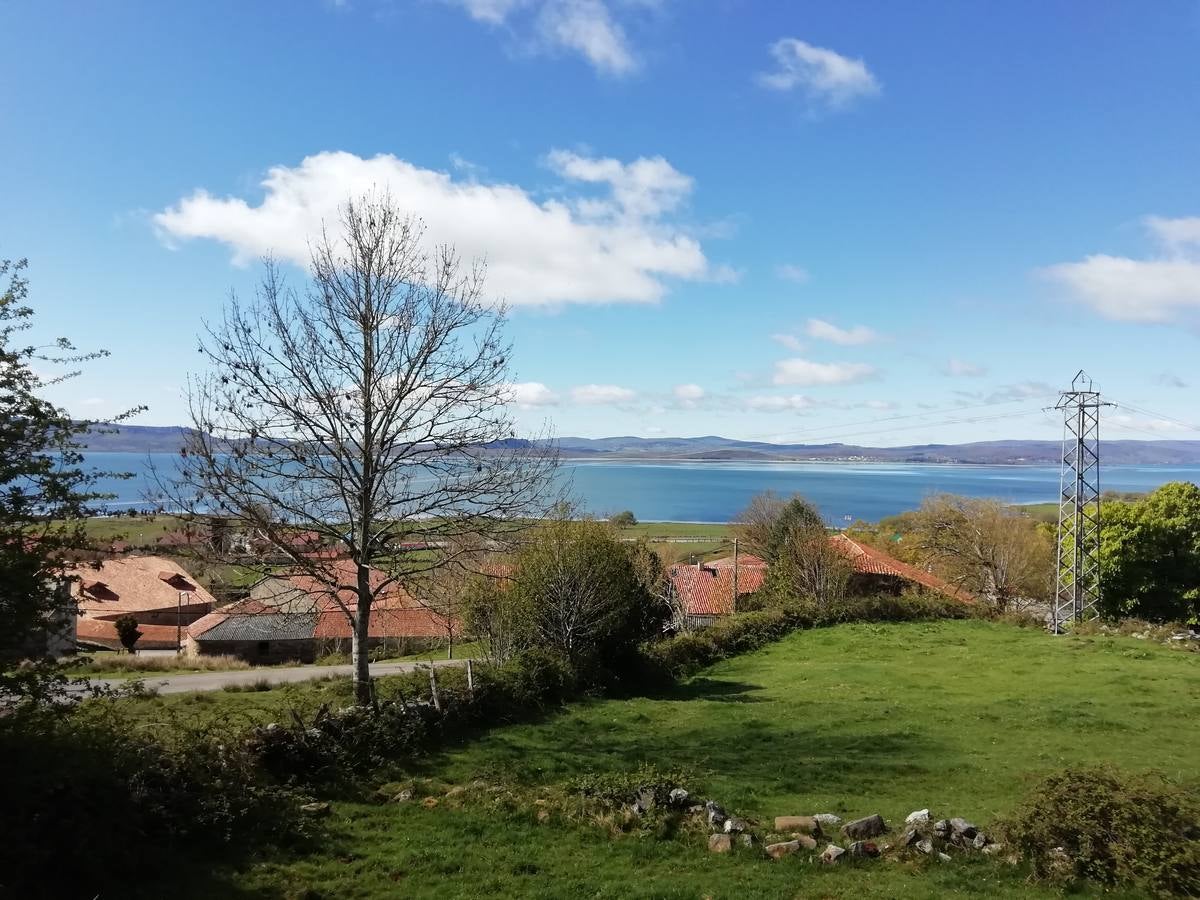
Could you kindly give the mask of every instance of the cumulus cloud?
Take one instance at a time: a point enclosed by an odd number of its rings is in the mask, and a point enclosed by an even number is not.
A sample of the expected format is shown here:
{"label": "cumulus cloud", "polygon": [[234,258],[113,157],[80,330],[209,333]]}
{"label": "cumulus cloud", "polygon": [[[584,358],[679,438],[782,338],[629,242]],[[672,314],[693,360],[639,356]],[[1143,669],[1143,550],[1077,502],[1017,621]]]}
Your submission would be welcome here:
{"label": "cumulus cloud", "polygon": [[799,411],[807,410],[816,405],[815,401],[805,395],[796,394],[787,396],[763,395],[750,396],[745,403],[750,410],[770,412]]}
{"label": "cumulus cloud", "polygon": [[826,321],[818,319],[809,319],[805,328],[805,333],[812,338],[847,346],[866,344],[876,340],[880,337],[876,332],[865,326],[859,325],[849,329],[843,329]]}
{"label": "cumulus cloud", "polygon": [[1200,217],[1170,219],[1152,216],[1143,220],[1146,229],[1161,248],[1160,256],[1145,259],[1099,254],[1087,256],[1081,261],[1056,264],[1040,269],[1037,274],[1063,287],[1073,299],[1091,308],[1104,317],[1120,321],[1151,322],[1170,322],[1200,314]]}
{"label": "cumulus cloud", "polygon": [[862,59],[853,59],[795,38],[784,38],[771,45],[769,51],[776,64],[776,70],[759,75],[760,84],[768,88],[781,91],[801,90],[811,101],[833,108],[844,107],[856,99],[880,93],[880,85]]}
{"label": "cumulus cloud", "polygon": [[676,401],[682,406],[686,408],[693,408],[699,404],[706,396],[706,391],[699,385],[692,383],[676,385],[673,390],[673,394]]}
{"label": "cumulus cloud", "polygon": [[1156,433],[1154,434],[1190,433],[1193,429],[1181,422],[1167,419],[1131,415],[1124,413],[1116,413],[1107,417],[1104,424],[1126,430]]}
{"label": "cumulus cloud", "polygon": [[560,399],[558,395],[544,384],[540,382],[513,383],[509,387],[510,402],[522,408],[531,408],[554,405],[558,403]]}
{"label": "cumulus cloud", "polygon": [[792,264],[783,264],[776,267],[776,276],[782,279],[800,284],[807,283],[810,279],[810,274],[807,269],[801,266]]}
{"label": "cumulus cloud", "polygon": [[491,26],[504,27],[519,38],[531,52],[569,52],[579,55],[600,73],[619,76],[630,74],[640,68],[640,63],[609,3],[604,0],[445,0],[450,4],[464,9],[472,19]]}
{"label": "cumulus cloud", "polygon": [[860,382],[872,378],[877,374],[877,370],[870,365],[859,363],[821,363],[799,358],[792,358],[777,362],[772,380],[774,384],[803,386],[848,384]]}
{"label": "cumulus cloud", "polygon": [[576,403],[583,405],[613,405],[627,403],[637,398],[636,392],[630,389],[616,385],[596,384],[589,384],[576,387],[571,390],[571,399]]}
{"label": "cumulus cloud", "polygon": [[347,152],[324,152],[305,158],[297,167],[273,166],[263,181],[265,196],[256,206],[239,197],[218,197],[199,189],[153,217],[160,235],[170,243],[199,238],[219,241],[232,248],[234,264],[245,265],[268,252],[304,265],[309,259],[308,241],[326,224],[336,227],[339,206],[348,198],[370,191],[388,191],[397,204],[426,220],[430,240],[451,243],[465,259],[484,258],[488,261],[487,291],[516,305],[658,301],[666,291],[669,279],[720,280],[721,269],[710,266],[699,243],[667,217],[689,194],[693,182],[660,157],[621,162],[556,151],[549,155],[550,166],[567,181],[600,186],[600,196],[538,201],[519,185],[454,179],[449,173],[422,168],[389,154],[363,158]]}
{"label": "cumulus cloud", "polygon": [[985,367],[958,359],[953,358],[948,361],[943,370],[945,374],[954,377],[980,377],[986,374],[987,370]]}
{"label": "cumulus cloud", "polygon": [[803,348],[803,344],[797,336],[787,333],[776,333],[771,335],[771,340],[794,352],[800,352]]}

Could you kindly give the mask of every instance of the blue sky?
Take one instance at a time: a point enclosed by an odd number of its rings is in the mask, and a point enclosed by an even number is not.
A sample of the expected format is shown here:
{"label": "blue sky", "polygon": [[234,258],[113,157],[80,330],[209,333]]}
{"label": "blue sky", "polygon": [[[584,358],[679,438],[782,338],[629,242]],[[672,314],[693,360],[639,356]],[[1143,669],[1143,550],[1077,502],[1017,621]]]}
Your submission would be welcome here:
{"label": "blue sky", "polygon": [[1121,407],[1107,415],[1109,437],[1196,438],[1200,302],[1200,3],[1190,2],[755,2],[740,0],[384,0],[79,4],[44,0],[0,7],[0,124],[0,256],[26,256],[42,330],[113,352],[53,396],[78,415],[101,416],[144,402],[143,425],[183,422],[185,376],[199,364],[194,337],[232,290],[251,291],[262,252],[302,260],[306,233],[350,193],[380,182],[429,224],[431,236],[488,259],[491,289],[511,303],[519,422],[530,430],[549,420],[558,434],[721,435],[768,440],[892,444],[1060,435],[1055,417],[1039,412],[1082,366]]}

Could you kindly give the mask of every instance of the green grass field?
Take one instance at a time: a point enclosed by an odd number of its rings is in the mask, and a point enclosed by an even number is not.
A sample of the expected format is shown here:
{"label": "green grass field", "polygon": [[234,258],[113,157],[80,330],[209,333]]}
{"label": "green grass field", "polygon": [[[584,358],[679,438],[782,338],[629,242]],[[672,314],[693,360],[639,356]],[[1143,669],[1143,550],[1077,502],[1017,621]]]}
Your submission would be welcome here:
{"label": "green grass field", "polygon": [[[750,818],[832,811],[847,818],[877,812],[897,823],[911,810],[928,806],[938,815],[961,815],[985,826],[1012,809],[1037,776],[1071,765],[1108,762],[1130,769],[1154,769],[1194,783],[1200,776],[1200,657],[1126,637],[1052,637],[1040,631],[972,621],[885,625],[850,625],[798,633],[761,651],[726,661],[660,696],[579,703],[539,723],[501,728],[423,761],[412,773],[459,785],[480,778],[534,795],[583,773],[630,770],[645,762],[693,771],[693,788]],[[771,863],[744,853],[714,857],[692,838],[610,837],[596,827],[537,823],[531,811],[505,813],[481,803],[462,807],[336,802],[329,841],[312,854],[264,860],[239,870],[219,870],[189,888],[241,897],[723,897],[746,896],[820,897],[1051,896],[1049,889],[1028,884],[1022,871],[985,859],[926,865],[879,861],[825,870],[798,857]],[[253,717],[287,699],[285,691],[199,701],[210,708],[239,705]],[[329,695],[343,691],[333,682],[307,689]],[[179,710],[195,700],[169,698]]]}

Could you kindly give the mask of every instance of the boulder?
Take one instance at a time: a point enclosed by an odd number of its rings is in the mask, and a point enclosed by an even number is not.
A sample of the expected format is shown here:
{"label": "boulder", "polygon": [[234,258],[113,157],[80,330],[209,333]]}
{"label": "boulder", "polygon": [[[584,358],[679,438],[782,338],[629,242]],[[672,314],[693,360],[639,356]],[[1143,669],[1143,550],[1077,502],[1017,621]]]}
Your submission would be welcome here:
{"label": "boulder", "polygon": [[836,845],[829,844],[821,855],[821,862],[825,864],[833,864],[837,863],[840,857],[846,853],[844,849]]}
{"label": "boulder", "polygon": [[869,857],[878,857],[880,854],[880,849],[875,843],[868,841],[855,841],[846,849],[852,856]]}
{"label": "boulder", "polygon": [[781,833],[801,832],[807,834],[821,834],[821,826],[816,817],[810,816],[776,816],[774,822],[774,830]]}
{"label": "boulder", "polygon": [[1001,843],[990,843],[981,849],[985,855],[994,855],[1004,851],[1004,845]]}
{"label": "boulder", "polygon": [[879,814],[875,814],[842,825],[841,831],[845,836],[853,840],[859,840],[868,839],[883,834],[888,829],[884,820]]}
{"label": "boulder", "polygon": [[962,818],[953,818],[949,820],[949,824],[953,837],[957,838],[963,841],[969,842],[973,840],[978,832],[978,829],[973,824]]}
{"label": "boulder", "polygon": [[732,847],[732,837],[728,834],[711,834],[708,839],[708,848],[710,852],[717,853],[727,853],[731,851]]}
{"label": "boulder", "polygon": [[975,836],[972,842],[972,847],[977,850],[983,850],[989,843],[989,837],[984,833],[979,831]]}
{"label": "boulder", "polygon": [[652,791],[646,790],[642,790],[637,795],[632,806],[632,810],[636,815],[641,816],[649,812],[654,807],[654,796]]}
{"label": "boulder", "polygon": [[399,792],[391,798],[391,802],[401,803],[406,802],[412,799],[413,793],[412,791],[407,789]]}
{"label": "boulder", "polygon": [[802,848],[802,843],[798,840],[790,840],[792,841],[781,842],[770,844],[765,847],[765,851],[770,858],[777,859],[799,852]]}
{"label": "boulder", "polygon": [[331,812],[331,805],[327,802],[309,802],[301,805],[299,809],[305,815],[316,818],[327,817]]}
{"label": "boulder", "polygon": [[669,796],[669,801],[672,806],[681,807],[685,806],[689,802],[690,795],[688,791],[682,788],[675,788],[670,791]]}
{"label": "boulder", "polygon": [[910,813],[905,819],[905,825],[923,825],[929,823],[930,819],[930,813],[929,809],[922,809]]}
{"label": "boulder", "polygon": [[801,844],[802,848],[810,850],[816,849],[818,843],[816,837],[804,834],[797,834],[794,839]]}
{"label": "boulder", "polygon": [[706,820],[710,828],[715,831],[719,831],[723,830],[724,824],[728,817],[724,809],[718,804],[713,801],[708,801],[705,805]]}
{"label": "boulder", "polygon": [[941,819],[934,823],[933,830],[934,835],[941,838],[947,838],[950,836],[951,828],[949,821],[945,819]]}
{"label": "boulder", "polygon": [[751,833],[747,832],[739,835],[738,840],[740,844],[746,847],[754,847],[758,842],[757,837]]}
{"label": "boulder", "polygon": [[746,820],[732,815],[725,820],[723,828],[724,832],[730,834],[738,834],[743,833],[749,830],[749,824]]}
{"label": "boulder", "polygon": [[927,838],[918,841],[915,845],[916,849],[922,853],[928,855],[933,852],[933,844],[931,840]]}
{"label": "boulder", "polygon": [[947,854],[943,852],[939,852],[937,855],[938,861],[945,863],[951,861],[951,857]]}
{"label": "boulder", "polygon": [[832,813],[823,813],[813,816],[820,826],[831,829],[835,828],[843,822],[842,818]]}

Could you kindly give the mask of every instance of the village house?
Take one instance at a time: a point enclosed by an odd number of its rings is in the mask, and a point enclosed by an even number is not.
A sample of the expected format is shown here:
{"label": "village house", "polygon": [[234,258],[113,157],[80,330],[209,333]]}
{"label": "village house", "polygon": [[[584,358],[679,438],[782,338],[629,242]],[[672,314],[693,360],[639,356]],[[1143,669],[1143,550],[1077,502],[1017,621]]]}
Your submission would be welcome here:
{"label": "village house", "polygon": [[[247,599],[215,611],[194,622],[187,630],[185,646],[190,655],[230,654],[256,664],[288,661],[311,662],[324,654],[349,652],[352,639],[351,623],[343,609],[354,610],[358,604],[355,592],[346,587],[334,595],[328,587],[310,574],[296,572],[271,575],[254,584]],[[386,586],[373,603],[370,615],[368,648],[390,647],[400,653],[420,651],[446,642],[456,623],[419,604],[400,584]],[[345,585],[353,584],[356,577],[355,563],[344,558],[323,560]],[[378,587],[387,577],[379,570],[371,570],[372,583]]]}
{"label": "village house", "polygon": [[179,564],[165,557],[127,555],[81,564],[69,571],[71,594],[79,613],[75,626],[76,640],[80,645],[114,649],[122,649],[115,626],[116,619],[130,614],[138,623],[142,636],[136,645],[137,649],[176,649],[190,624],[210,612],[214,605],[213,597]]}
{"label": "village house", "polygon": [[[742,554],[736,559],[729,557],[706,563],[674,565],[669,570],[670,587],[676,611],[676,627],[694,628],[708,626],[718,618],[737,612],[744,598],[757,592],[765,581],[768,564],[759,557]],[[907,588],[933,592],[963,602],[974,602],[972,596],[929,572],[895,559],[882,551],[856,541],[843,534],[830,535],[830,544],[846,557],[852,569],[850,589],[853,593],[899,593]]]}

